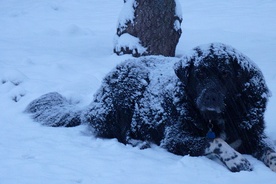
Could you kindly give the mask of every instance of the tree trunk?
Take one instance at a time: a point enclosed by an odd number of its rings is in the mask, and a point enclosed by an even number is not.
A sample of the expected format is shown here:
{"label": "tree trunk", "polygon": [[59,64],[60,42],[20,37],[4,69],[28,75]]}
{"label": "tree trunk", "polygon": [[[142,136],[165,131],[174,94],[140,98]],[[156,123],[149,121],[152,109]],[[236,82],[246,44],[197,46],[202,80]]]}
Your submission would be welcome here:
{"label": "tree trunk", "polygon": [[175,52],[176,46],[181,35],[181,27],[180,25],[182,20],[181,15],[181,11],[179,14],[179,9],[181,9],[178,5],[175,0],[125,0],[125,5],[122,11],[125,12],[133,12],[133,15],[126,15],[129,17],[127,19],[125,13],[122,19],[126,19],[124,20],[119,19],[119,23],[117,31],[117,40],[115,43],[114,52],[119,55],[124,54],[131,54],[137,57],[143,55],[154,55],[175,56]]}

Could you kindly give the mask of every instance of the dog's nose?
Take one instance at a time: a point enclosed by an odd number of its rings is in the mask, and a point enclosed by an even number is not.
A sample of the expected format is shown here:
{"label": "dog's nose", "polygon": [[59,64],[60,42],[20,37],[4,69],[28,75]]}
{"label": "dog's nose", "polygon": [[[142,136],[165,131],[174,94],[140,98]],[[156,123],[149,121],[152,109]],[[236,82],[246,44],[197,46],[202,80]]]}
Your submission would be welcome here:
{"label": "dog's nose", "polygon": [[213,92],[208,92],[210,93],[205,94],[205,104],[208,106],[213,106],[218,103],[219,99],[218,94]]}
{"label": "dog's nose", "polygon": [[203,90],[203,91],[197,100],[197,104],[198,108],[202,111],[212,111],[218,113],[220,113],[223,109],[224,104],[223,99],[223,95],[219,92],[215,90]]}

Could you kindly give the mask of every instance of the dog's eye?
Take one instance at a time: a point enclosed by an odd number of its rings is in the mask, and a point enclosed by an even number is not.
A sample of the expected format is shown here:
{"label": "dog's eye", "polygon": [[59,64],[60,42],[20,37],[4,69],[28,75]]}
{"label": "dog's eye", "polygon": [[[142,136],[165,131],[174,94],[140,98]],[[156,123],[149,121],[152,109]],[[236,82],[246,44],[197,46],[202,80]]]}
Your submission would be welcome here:
{"label": "dog's eye", "polygon": [[203,79],[206,77],[206,73],[202,72],[198,72],[197,74],[198,78]]}
{"label": "dog's eye", "polygon": [[225,78],[229,77],[230,73],[227,71],[223,71],[222,73],[222,77]]}

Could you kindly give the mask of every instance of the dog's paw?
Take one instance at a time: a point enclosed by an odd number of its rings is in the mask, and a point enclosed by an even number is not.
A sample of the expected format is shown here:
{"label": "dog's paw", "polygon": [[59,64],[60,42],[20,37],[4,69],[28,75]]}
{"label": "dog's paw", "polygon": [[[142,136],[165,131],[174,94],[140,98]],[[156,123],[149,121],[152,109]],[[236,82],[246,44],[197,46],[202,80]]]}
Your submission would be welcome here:
{"label": "dog's paw", "polygon": [[236,151],[230,146],[226,142],[219,138],[218,138],[209,142],[209,144],[206,150],[205,149],[205,154],[209,154],[214,155],[222,161],[220,162],[223,162],[229,170],[233,172],[246,171],[251,171],[254,169],[253,168],[248,160],[242,156],[243,155]]}
{"label": "dog's paw", "polygon": [[252,171],[253,169],[253,168],[248,160],[241,155],[236,153],[235,152],[234,156],[233,156],[230,158],[223,159],[223,161],[230,171],[234,172],[247,171]]}
{"label": "dog's paw", "polygon": [[127,141],[129,142],[128,143],[134,147],[137,147],[142,150],[145,149],[146,149],[151,147],[149,142],[145,141],[135,140],[136,139],[131,139]]}
{"label": "dog's paw", "polygon": [[276,153],[274,152],[268,152],[266,156],[266,160],[264,161],[267,163],[265,163],[272,171],[276,172]]}

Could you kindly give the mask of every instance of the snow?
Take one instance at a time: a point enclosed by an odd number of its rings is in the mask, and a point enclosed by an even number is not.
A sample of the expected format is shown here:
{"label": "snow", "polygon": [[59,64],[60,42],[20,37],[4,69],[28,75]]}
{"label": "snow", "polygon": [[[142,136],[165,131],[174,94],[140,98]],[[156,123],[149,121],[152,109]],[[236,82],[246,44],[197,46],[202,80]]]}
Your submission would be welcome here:
{"label": "snow", "polygon": [[[84,1],[64,0],[11,0],[9,1],[0,1],[0,123],[0,180],[2,184],[71,183],[105,183],[146,183],[192,183],[196,184],[209,183],[215,184],[220,183],[230,184],[235,183],[272,183],[276,178],[276,174],[259,161],[250,156],[245,156],[255,168],[252,172],[231,173],[223,166],[205,157],[176,156],[156,147],[144,150],[123,145],[114,140],[97,139],[91,136],[85,125],[73,128],[51,128],[39,125],[23,112],[27,105],[36,98],[46,93],[55,91],[60,93],[79,107],[84,107],[92,101],[93,95],[99,87],[104,76],[119,63],[132,57],[128,55],[118,56],[113,53],[113,38],[115,34],[121,9],[124,4],[122,0]],[[196,0],[190,1],[178,0],[181,5],[183,18],[182,27],[183,32],[176,51],[178,57],[182,56],[198,45],[213,42],[219,42],[231,45],[254,61],[262,71],[273,96],[270,98],[265,116],[267,124],[267,134],[276,141],[276,127],[274,115],[276,108],[276,65],[275,61],[276,37],[276,2],[269,0],[252,0],[214,1]]]}
{"label": "snow", "polygon": [[178,1],[180,0],[175,0],[176,7],[175,8],[175,15],[181,19],[183,18],[182,15],[182,7],[180,2]]}
{"label": "snow", "polygon": [[135,14],[134,16],[134,10],[135,12],[134,8],[137,7],[136,1],[134,0],[127,0],[124,4],[124,6],[121,11],[119,15],[118,21],[118,27],[120,27],[119,25],[124,25],[128,23],[129,22],[133,23],[134,18]]}
{"label": "snow", "polygon": [[[141,54],[146,53],[147,48],[143,47],[139,38],[133,36],[127,33],[124,33],[119,37],[116,35],[114,39],[114,44],[116,52],[118,52],[123,48],[125,50],[132,50],[132,54],[134,55],[138,54],[139,55],[143,55]],[[138,53],[133,53],[136,52]],[[123,54],[122,52],[121,54]]]}
{"label": "snow", "polygon": [[177,31],[181,29],[181,22],[179,21],[182,21],[183,17],[182,16],[182,7],[180,2],[178,1],[180,0],[175,0],[175,5],[176,3],[175,10],[175,14],[177,18],[178,16],[180,20],[177,20],[174,22],[174,29]]}
{"label": "snow", "polygon": [[[209,43],[211,44],[207,44],[201,45],[195,48],[183,57],[181,65],[186,66],[188,61],[192,59],[194,60],[193,63],[194,66],[198,66],[201,64],[203,64],[204,58],[208,57],[210,53],[210,48],[214,48],[213,49],[214,54],[219,56],[219,59],[224,58],[230,55],[234,57],[242,68],[243,70],[254,73],[256,74],[250,79],[248,83],[245,84],[245,87],[254,86],[256,86],[256,89],[261,89],[262,87],[267,88],[265,81],[262,79],[264,78],[262,72],[258,66],[256,65],[254,61],[253,61],[245,55],[231,46],[220,43]],[[267,99],[272,96],[271,95],[270,91],[265,90],[265,92],[261,96]],[[227,60],[223,60],[222,62],[229,63],[229,62],[228,58]]]}

